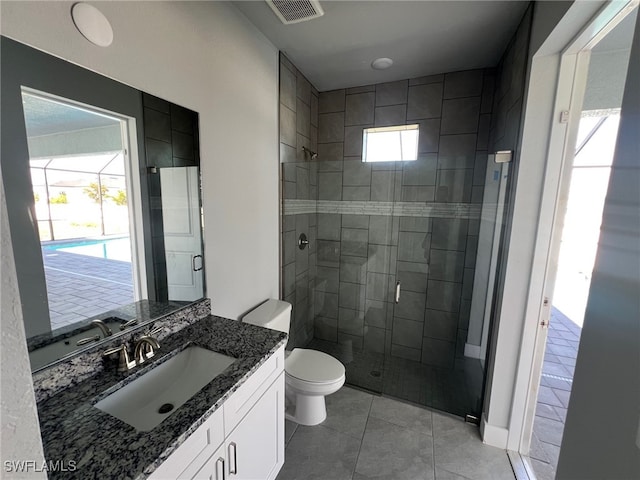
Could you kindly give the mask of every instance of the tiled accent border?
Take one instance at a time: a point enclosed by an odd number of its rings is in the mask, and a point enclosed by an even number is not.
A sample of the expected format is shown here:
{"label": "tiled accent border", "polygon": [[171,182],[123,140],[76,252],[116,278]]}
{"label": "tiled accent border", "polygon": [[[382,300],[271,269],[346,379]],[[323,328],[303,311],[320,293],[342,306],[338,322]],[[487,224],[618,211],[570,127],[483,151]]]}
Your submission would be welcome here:
{"label": "tiled accent border", "polygon": [[360,215],[404,216],[411,217],[434,218],[479,219],[481,212],[481,204],[457,203],[400,202],[351,201],[306,200],[284,199],[284,215],[326,213]]}

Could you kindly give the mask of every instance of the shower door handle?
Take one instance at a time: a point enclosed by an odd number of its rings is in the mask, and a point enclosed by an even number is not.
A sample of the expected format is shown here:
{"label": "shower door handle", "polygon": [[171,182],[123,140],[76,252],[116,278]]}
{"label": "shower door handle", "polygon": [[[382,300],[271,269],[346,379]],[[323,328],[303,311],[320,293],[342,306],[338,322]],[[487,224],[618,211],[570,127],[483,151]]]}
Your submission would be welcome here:
{"label": "shower door handle", "polygon": [[395,291],[395,303],[398,304],[400,300],[400,297],[401,283],[399,280],[396,284]]}
{"label": "shower door handle", "polygon": [[[192,268],[195,272],[199,271],[203,269],[203,266],[202,255],[196,255],[192,257]],[[198,268],[196,265],[196,259],[200,258],[200,265]]]}

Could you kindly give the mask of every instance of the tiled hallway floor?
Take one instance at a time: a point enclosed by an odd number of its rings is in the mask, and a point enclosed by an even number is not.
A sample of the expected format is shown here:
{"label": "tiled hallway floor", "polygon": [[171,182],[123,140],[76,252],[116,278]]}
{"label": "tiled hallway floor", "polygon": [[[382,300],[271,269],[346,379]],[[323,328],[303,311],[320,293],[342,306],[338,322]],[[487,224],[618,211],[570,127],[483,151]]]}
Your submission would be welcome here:
{"label": "tiled hallway floor", "polygon": [[515,479],[506,451],[482,444],[477,427],[466,423],[461,419],[350,388],[345,387],[327,398],[327,420],[320,425],[312,427],[299,426],[291,422],[286,421],[286,440],[285,463],[277,480],[360,480],[375,479],[398,480],[485,480]]}
{"label": "tiled hallway floor", "polygon": [[553,480],[555,475],[571,389],[581,331],[579,327],[557,309],[553,308],[547,339],[546,349],[541,378],[529,456],[538,480]]}

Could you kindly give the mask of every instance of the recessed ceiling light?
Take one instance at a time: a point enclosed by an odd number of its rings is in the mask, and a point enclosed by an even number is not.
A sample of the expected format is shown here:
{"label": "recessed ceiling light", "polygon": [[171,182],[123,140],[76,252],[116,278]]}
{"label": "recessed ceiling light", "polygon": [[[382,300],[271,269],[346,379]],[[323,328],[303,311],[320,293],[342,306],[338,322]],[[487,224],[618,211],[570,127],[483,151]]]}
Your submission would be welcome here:
{"label": "recessed ceiling light", "polygon": [[393,64],[393,60],[389,58],[383,57],[382,58],[378,58],[374,60],[371,64],[371,68],[378,70],[383,70],[388,68],[392,66]]}
{"label": "recessed ceiling light", "polygon": [[113,30],[107,18],[94,6],[84,3],[77,3],[72,6],[71,14],[75,25],[79,32],[88,40],[95,45],[103,47],[108,47],[113,42]]}

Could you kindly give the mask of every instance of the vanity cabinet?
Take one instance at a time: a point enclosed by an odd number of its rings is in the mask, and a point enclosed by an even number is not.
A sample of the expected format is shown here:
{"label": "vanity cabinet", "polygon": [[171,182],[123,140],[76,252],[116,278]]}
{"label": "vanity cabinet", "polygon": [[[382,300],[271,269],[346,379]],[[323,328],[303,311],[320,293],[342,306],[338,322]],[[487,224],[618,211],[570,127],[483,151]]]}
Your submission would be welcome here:
{"label": "vanity cabinet", "polygon": [[[225,480],[227,478],[227,466],[225,456],[225,449],[223,444],[205,463],[197,473],[192,477],[188,477],[194,480]],[[185,476],[180,478],[186,478]]]}
{"label": "vanity cabinet", "polygon": [[270,480],[275,479],[284,461],[284,432],[280,425],[284,425],[284,375],[280,375],[239,424],[225,439],[224,448],[218,449],[192,479],[197,480]]}
{"label": "vanity cabinet", "polygon": [[270,357],[192,434],[148,478],[154,480],[270,480],[275,479],[284,462],[284,346]]}

